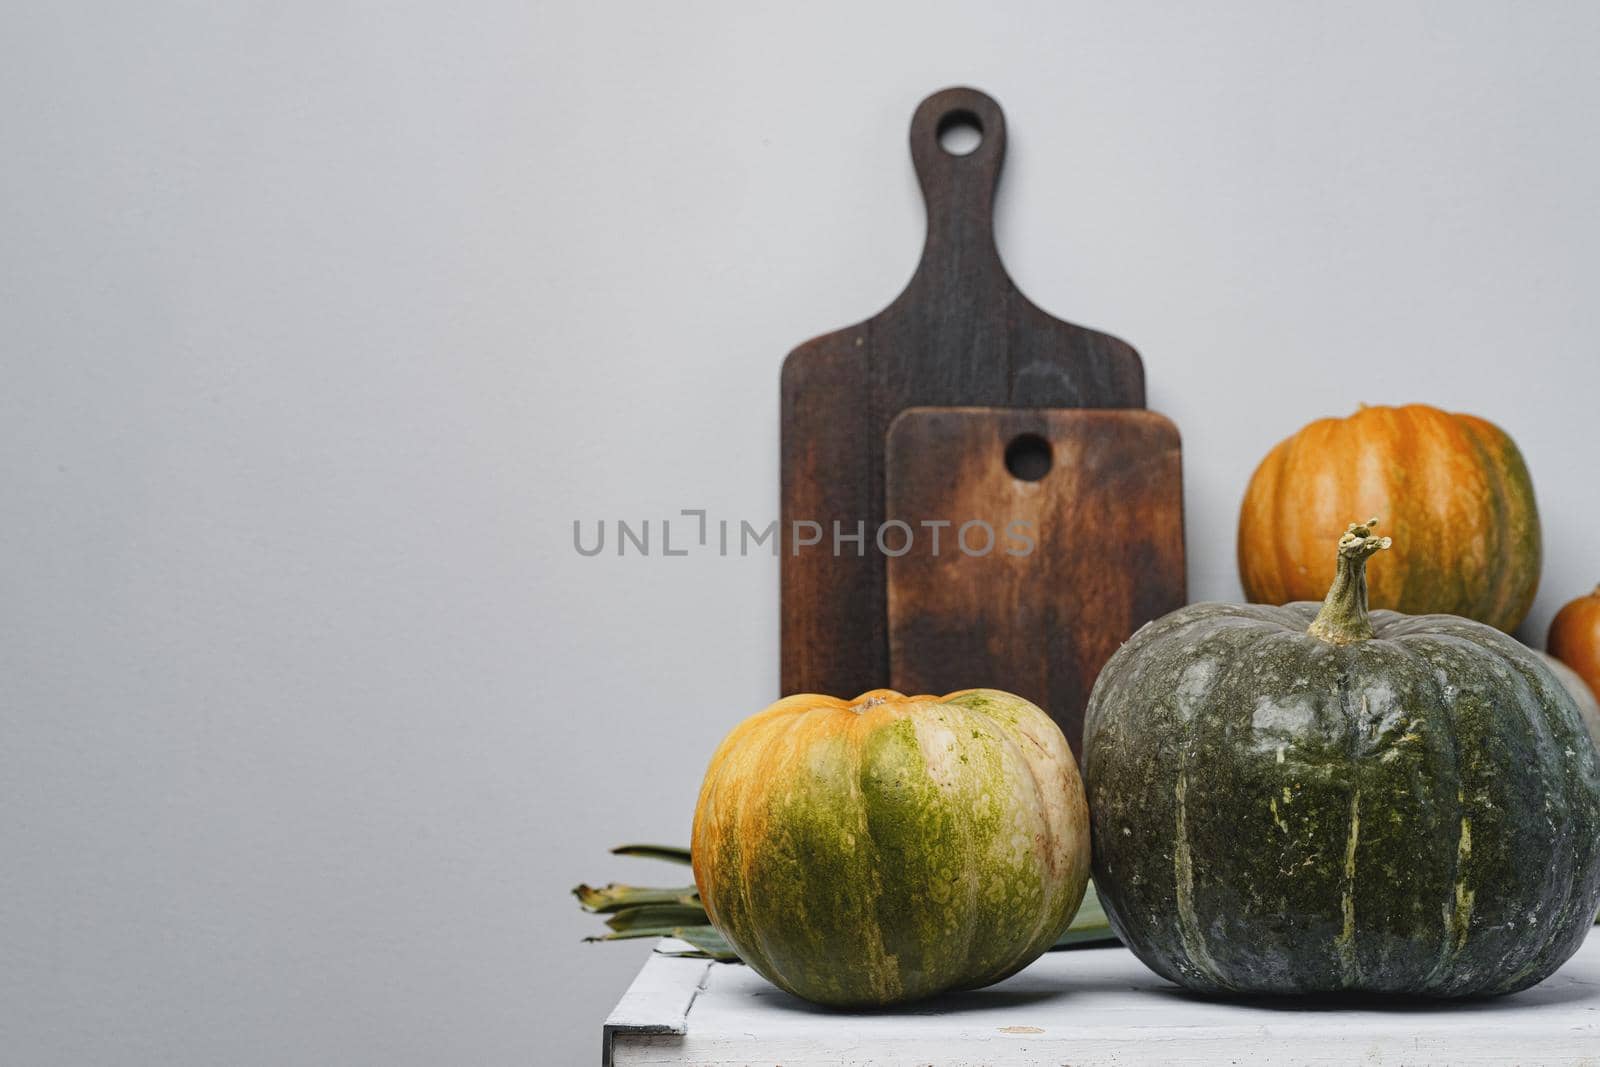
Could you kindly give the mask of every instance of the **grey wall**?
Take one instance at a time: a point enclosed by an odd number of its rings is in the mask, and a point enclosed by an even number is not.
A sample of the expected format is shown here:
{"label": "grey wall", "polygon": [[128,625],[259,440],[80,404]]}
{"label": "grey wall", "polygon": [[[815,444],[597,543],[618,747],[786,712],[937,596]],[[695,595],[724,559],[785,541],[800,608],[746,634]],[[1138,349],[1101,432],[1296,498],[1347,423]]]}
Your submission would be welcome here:
{"label": "grey wall", "polygon": [[1046,309],[1126,336],[1145,354],[1152,403],[1184,431],[1193,597],[1237,596],[1232,533],[1244,479],[1267,447],[1306,421],[1367,403],[1423,400],[1492,417],[1516,436],[1537,476],[1549,555],[1530,634],[1600,575],[1594,466],[1600,159],[1592,125],[1600,87],[1600,9],[1583,3],[1285,4],[598,4],[7,4],[0,25],[0,1048],[16,1063],[568,1063],[594,1058],[600,1020],[643,956],[641,946],[588,946],[566,891],[579,878],[671,876],[603,853],[624,838],[684,841],[703,761],[725,728],[775,695],[777,567],[773,559],[578,557],[571,520],[662,517],[689,506],[764,521],[775,513],[778,362],[799,340],[875,313],[910,275],[923,225],[904,134],[920,96],[953,82],[985,87],[1007,107],[1013,137],[999,218],[1001,248],[1020,285]]}

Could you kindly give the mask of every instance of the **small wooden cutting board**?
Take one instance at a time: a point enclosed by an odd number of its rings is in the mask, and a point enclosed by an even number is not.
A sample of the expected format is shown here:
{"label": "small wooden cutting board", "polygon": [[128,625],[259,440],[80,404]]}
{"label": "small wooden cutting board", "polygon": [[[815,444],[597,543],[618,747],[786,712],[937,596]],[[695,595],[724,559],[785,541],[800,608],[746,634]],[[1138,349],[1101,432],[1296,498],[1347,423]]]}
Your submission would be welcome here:
{"label": "small wooden cutting board", "polygon": [[[961,688],[994,687],[1020,694],[1050,711],[1079,757],[1084,707],[1102,665],[1137,628],[1186,602],[1180,439],[1171,421],[1148,410],[1093,410],[923,407],[907,409],[893,421],[886,445],[886,517],[893,525],[885,534],[891,686],[901,691],[938,694]],[[940,534],[936,556],[931,534]]]}

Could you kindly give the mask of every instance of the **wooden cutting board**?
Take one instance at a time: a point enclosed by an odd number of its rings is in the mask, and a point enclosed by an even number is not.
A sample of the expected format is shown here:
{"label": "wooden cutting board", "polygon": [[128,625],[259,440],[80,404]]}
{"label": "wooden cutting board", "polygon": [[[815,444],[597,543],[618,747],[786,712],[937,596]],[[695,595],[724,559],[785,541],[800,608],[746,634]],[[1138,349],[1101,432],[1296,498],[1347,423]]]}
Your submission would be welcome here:
{"label": "wooden cutting board", "polygon": [[[845,538],[863,528],[869,543],[884,515],[884,445],[891,421],[908,406],[952,406],[1141,408],[1145,402],[1143,364],[1133,348],[1113,337],[1051,317],[1020,293],[1000,261],[993,234],[992,205],[1006,144],[1005,118],[994,100],[973,89],[953,87],[924,99],[912,117],[909,147],[927,207],[927,235],[921,260],[908,286],[890,306],[866,322],[810,340],[789,354],[782,371],[781,514],[781,684],[783,693],[809,691],[850,696],[883,685],[890,675],[885,558],[874,550],[857,554],[852,542],[833,552],[834,523]],[[982,134],[978,148],[965,155],[953,155],[940,144],[940,131],[953,125],[973,126]],[[813,530],[821,533],[819,544],[806,546]]]}
{"label": "wooden cutting board", "polygon": [[[1144,410],[1024,410],[989,408],[916,408],[897,416],[888,435],[886,462],[887,515],[914,534],[904,554],[887,556],[887,608],[891,687],[907,692],[942,693],[965,687],[998,687],[1026,697],[1050,711],[1079,757],[1084,706],[1104,661],[1141,625],[1186,603],[1180,440],[1175,426],[1166,417]],[[885,538],[890,553],[901,551],[905,531],[897,526]],[[937,554],[930,535],[936,528],[942,534]]]}

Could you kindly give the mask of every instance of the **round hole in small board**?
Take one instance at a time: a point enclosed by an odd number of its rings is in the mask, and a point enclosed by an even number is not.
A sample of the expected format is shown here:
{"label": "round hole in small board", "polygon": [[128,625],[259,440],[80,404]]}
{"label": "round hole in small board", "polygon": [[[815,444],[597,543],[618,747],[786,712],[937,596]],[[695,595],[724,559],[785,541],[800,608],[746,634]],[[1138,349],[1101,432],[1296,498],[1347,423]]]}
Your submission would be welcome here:
{"label": "round hole in small board", "polygon": [[1048,474],[1052,466],[1052,452],[1049,442],[1037,434],[1023,433],[1012,439],[1005,449],[1005,464],[1008,471],[1017,479],[1027,481],[1038,481]]}
{"label": "round hole in small board", "polygon": [[941,118],[937,128],[937,135],[940,145],[946,153],[956,156],[969,155],[981,145],[983,138],[982,124],[975,113],[965,110],[956,110],[948,113]]}

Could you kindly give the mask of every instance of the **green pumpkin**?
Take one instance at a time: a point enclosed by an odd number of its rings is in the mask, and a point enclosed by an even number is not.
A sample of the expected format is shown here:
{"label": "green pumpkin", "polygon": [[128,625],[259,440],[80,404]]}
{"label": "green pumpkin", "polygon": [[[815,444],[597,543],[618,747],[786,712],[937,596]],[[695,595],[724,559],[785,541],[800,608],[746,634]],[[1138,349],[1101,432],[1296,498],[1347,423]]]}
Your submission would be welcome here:
{"label": "green pumpkin", "polygon": [[1583,677],[1560,660],[1546,653],[1535,651],[1539,658],[1553,673],[1572,697],[1588,730],[1591,740],[1600,750],[1600,701]]}
{"label": "green pumpkin", "polygon": [[1412,616],[1366,609],[1365,560],[1390,542],[1372,532],[1354,524],[1340,542],[1337,575],[1325,602],[1267,606],[1195,604],[1148,624],[1111,658],[1096,683],[1085,718],[1085,777],[1092,817],[1093,877],[1112,926],[1143,962],[1168,979],[1201,992],[1286,994],[1349,991],[1456,997],[1507,994],[1541,982],[1577,951],[1600,904],[1600,763],[1571,697],[1531,651],[1489,626],[1448,615]]}

